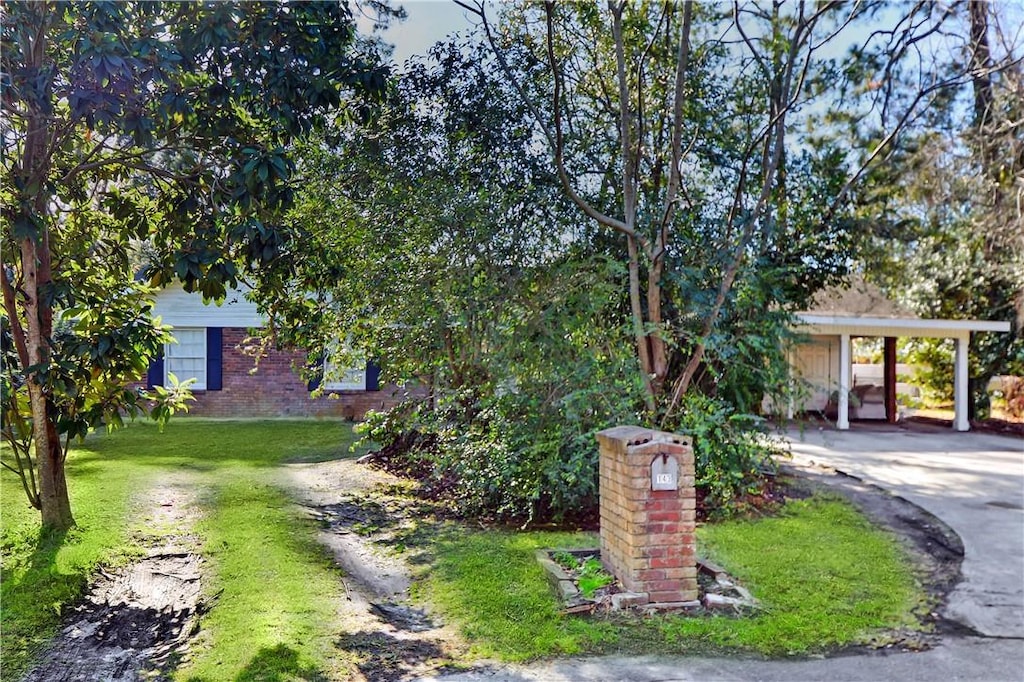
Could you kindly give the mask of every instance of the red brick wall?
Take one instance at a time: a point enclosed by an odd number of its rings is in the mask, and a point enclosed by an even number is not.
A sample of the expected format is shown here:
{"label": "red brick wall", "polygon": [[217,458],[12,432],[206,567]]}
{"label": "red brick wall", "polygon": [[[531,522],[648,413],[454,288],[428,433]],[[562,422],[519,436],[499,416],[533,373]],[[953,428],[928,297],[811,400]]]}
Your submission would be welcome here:
{"label": "red brick wall", "polygon": [[[698,597],[695,537],[696,522],[694,460],[689,438],[636,427],[623,426],[605,430],[597,434],[600,447],[600,528],[602,561],[629,591],[645,595],[651,603],[673,604],[693,601]],[[678,464],[678,490],[652,490],[652,460],[663,455],[674,457]]]}
{"label": "red brick wall", "polygon": [[241,345],[248,335],[246,328],[228,328],[222,329],[222,391],[194,391],[195,401],[190,404],[189,415],[212,417],[337,417],[360,421],[367,410],[388,408],[397,403],[404,393],[404,389],[389,385],[382,385],[380,391],[325,391],[321,397],[312,400],[306,382],[300,378],[298,370],[306,364],[306,353],[299,351],[280,351],[272,350],[255,365],[254,358],[241,352]]}

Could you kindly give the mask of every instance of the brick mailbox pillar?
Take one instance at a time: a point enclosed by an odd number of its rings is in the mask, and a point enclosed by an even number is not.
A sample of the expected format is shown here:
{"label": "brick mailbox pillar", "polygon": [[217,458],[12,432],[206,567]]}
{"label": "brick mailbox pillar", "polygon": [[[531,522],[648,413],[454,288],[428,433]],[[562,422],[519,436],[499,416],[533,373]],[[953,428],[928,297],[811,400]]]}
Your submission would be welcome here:
{"label": "brick mailbox pillar", "polygon": [[638,427],[620,426],[597,433],[600,450],[600,529],[602,562],[640,602],[646,601],[653,604],[674,604],[698,599],[695,542],[696,510],[694,460],[690,438]]}

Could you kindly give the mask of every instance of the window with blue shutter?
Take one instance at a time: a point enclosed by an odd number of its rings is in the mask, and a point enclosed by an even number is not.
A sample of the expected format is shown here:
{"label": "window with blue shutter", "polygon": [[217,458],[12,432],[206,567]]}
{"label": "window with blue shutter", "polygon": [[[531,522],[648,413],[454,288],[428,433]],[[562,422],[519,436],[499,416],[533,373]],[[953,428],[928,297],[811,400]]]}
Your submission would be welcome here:
{"label": "window with blue shutter", "polygon": [[366,391],[379,391],[380,389],[379,383],[380,369],[379,365],[373,361],[367,362],[366,371]]}
{"label": "window with blue shutter", "polygon": [[178,381],[183,382],[193,378],[192,390],[223,390],[223,352],[222,347],[223,329],[218,327],[202,328],[189,328],[181,327],[171,331],[177,342],[164,345],[163,351],[152,362],[147,373],[147,388],[159,385],[167,385],[167,374],[174,374]]}
{"label": "window with blue shutter", "polygon": [[324,362],[322,356],[314,357],[308,365],[310,372],[311,378],[307,385],[307,390],[311,392],[319,388],[322,382],[324,367]]}

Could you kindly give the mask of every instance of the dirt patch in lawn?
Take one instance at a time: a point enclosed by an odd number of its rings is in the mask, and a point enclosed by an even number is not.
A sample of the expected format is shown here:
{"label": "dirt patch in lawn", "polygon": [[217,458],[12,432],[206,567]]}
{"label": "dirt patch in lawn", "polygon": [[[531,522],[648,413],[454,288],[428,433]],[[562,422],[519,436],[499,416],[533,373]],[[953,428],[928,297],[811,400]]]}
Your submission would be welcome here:
{"label": "dirt patch in lawn", "polygon": [[186,653],[188,641],[194,632],[197,614],[205,608],[200,598],[202,561],[195,551],[196,541],[187,531],[195,517],[194,500],[186,480],[168,481],[148,491],[140,506],[150,512],[144,522],[146,530],[137,537],[147,549],[145,556],[123,567],[99,571],[84,599],[68,614],[58,635],[41,657],[41,663],[26,675],[24,682],[56,682],[114,680],[128,682],[165,679]]}
{"label": "dirt patch in lawn", "polygon": [[335,645],[351,658],[363,679],[373,682],[388,682],[415,679],[445,670],[465,649],[455,632],[410,600],[414,566],[428,560],[418,549],[424,536],[432,533],[431,507],[411,498],[405,483],[386,472],[374,471],[349,459],[316,463],[286,464],[284,481],[304,510],[322,526],[317,539],[327,548],[345,574],[344,583],[347,599],[339,608],[340,634]]}
{"label": "dirt patch in lawn", "polygon": [[869,484],[854,476],[821,465],[799,466],[785,464],[780,467],[780,475],[786,479],[789,497],[800,497],[822,489],[837,493],[851,502],[872,522],[892,532],[914,563],[922,586],[930,599],[919,616],[930,632],[894,632],[876,642],[874,647],[896,647],[904,649],[925,649],[934,646],[942,634],[970,634],[960,623],[943,618],[940,613],[953,589],[962,579],[961,567],[964,557],[964,546],[955,531],[937,517],[918,506],[877,486]]}

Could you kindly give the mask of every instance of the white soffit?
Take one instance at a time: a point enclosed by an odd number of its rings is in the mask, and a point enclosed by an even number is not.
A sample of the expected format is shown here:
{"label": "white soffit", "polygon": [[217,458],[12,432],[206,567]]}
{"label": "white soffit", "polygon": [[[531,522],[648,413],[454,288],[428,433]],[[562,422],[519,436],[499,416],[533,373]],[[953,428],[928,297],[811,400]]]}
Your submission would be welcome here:
{"label": "white soffit", "polygon": [[963,320],[869,317],[797,313],[796,316],[800,323],[799,331],[814,334],[848,334],[852,336],[893,336],[954,338],[965,336],[971,332],[1008,332],[1012,329],[1008,321]]}
{"label": "white soffit", "polygon": [[253,328],[262,326],[265,322],[254,303],[245,298],[244,291],[238,289],[229,291],[224,301],[219,305],[213,302],[205,303],[200,292],[186,293],[178,282],[156,292],[153,315],[161,318],[162,323],[176,327],[230,327]]}

